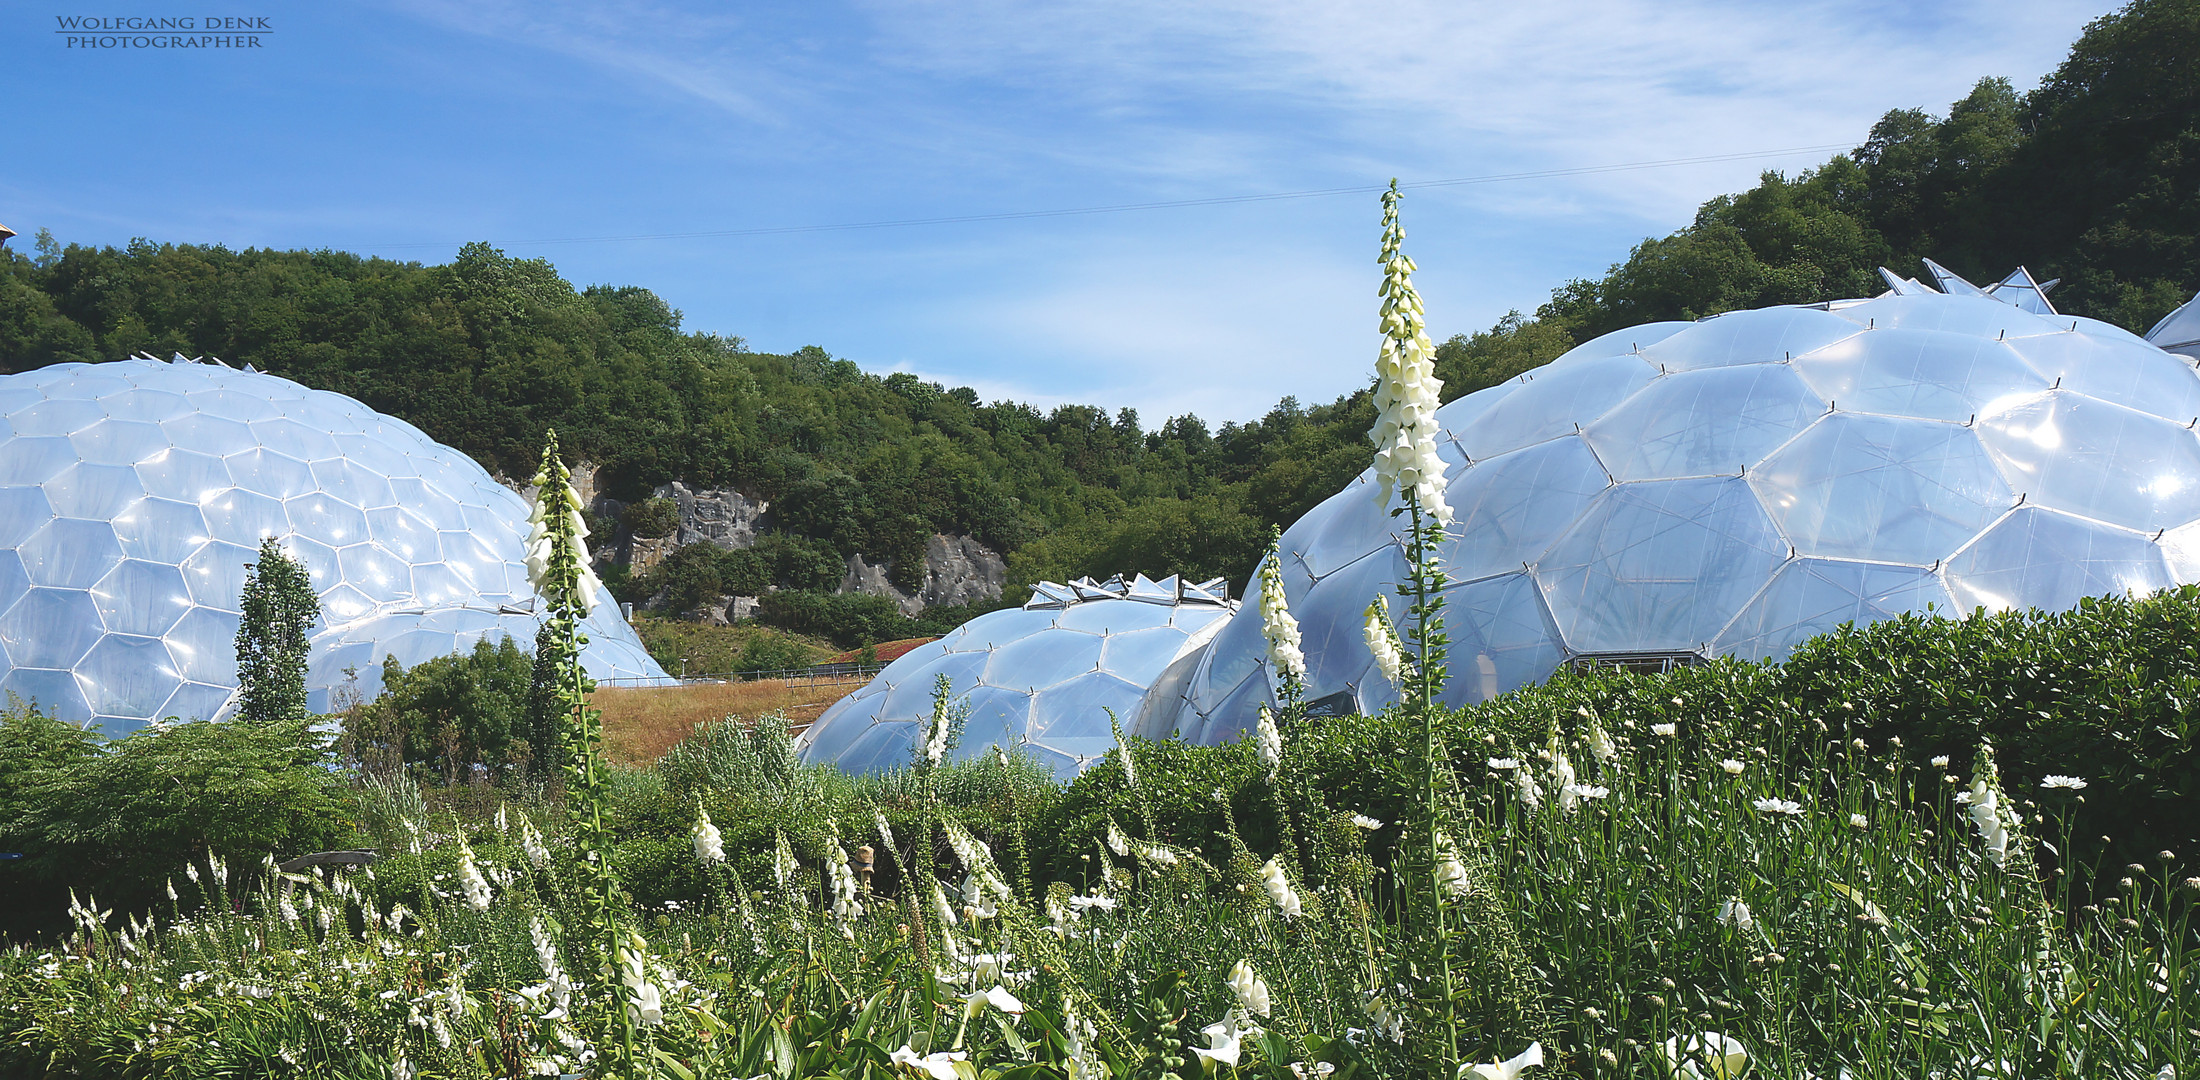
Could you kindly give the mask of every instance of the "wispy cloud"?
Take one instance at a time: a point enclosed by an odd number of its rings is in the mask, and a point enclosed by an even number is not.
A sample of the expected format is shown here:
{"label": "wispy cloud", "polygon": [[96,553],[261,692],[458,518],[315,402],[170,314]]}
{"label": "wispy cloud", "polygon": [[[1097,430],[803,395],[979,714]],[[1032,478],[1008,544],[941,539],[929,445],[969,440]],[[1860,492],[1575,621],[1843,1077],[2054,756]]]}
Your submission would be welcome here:
{"label": "wispy cloud", "polygon": [[618,5],[490,0],[450,3],[427,0],[392,0],[391,7],[415,18],[453,30],[548,51],[612,71],[750,121],[772,123],[786,120],[786,98],[799,95],[792,83],[775,78],[772,61],[777,58],[767,42],[758,40],[753,22],[714,6],[682,6],[638,0]]}

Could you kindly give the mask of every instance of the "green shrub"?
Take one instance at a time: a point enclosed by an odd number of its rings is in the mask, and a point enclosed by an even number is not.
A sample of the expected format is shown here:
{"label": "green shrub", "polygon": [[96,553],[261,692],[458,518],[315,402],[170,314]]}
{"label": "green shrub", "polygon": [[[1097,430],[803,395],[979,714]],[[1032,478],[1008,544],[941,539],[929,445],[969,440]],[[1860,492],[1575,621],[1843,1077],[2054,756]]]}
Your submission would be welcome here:
{"label": "green shrub", "polygon": [[384,658],[384,691],[376,700],[349,711],[343,719],[345,757],[371,770],[403,765],[451,784],[480,777],[496,781],[555,767],[555,736],[531,705],[533,667],[532,657],[506,636],[494,644],[483,638],[469,652],[434,658],[407,670],[393,657]]}
{"label": "green shrub", "polygon": [[24,859],[7,865],[6,876],[26,891],[26,903],[0,905],[0,928],[11,934],[51,929],[62,922],[63,905],[53,897],[71,887],[119,911],[145,910],[161,895],[164,881],[211,852],[247,872],[270,854],[282,858],[335,846],[352,835],[353,821],[342,782],[329,767],[328,738],[299,721],[280,721],[264,726],[203,721],[157,726],[106,743],[61,736],[49,721],[11,712],[0,726],[0,749],[44,755],[34,766],[5,768],[7,818],[0,830]]}
{"label": "green shrub", "polygon": [[2078,838],[2111,837],[2114,862],[2139,861],[2162,848],[2191,852],[2200,836],[2200,729],[2193,712],[2200,703],[2200,586],[2187,586],[2144,598],[2110,597],[2084,600],[2075,611],[2050,614],[2028,611],[1950,620],[1907,617],[1817,638],[1800,648],[1775,674],[1778,694],[1795,709],[1876,740],[1899,736],[1918,755],[1948,754],[1961,762],[1982,737],[1993,740],[2013,789],[2034,788],[2048,774],[2076,775],[2091,786],[2074,816]]}
{"label": "green shrub", "polygon": [[[1982,740],[1993,742],[2011,790],[2023,798],[2049,774],[2077,776],[2090,785],[2070,811],[2073,864],[2148,862],[2157,851],[2200,849],[2200,723],[2200,585],[2146,597],[2089,599],[2069,613],[2016,612],[1951,619],[1911,616],[1834,631],[1804,644],[1782,665],[1724,659],[1668,671],[1569,670],[1486,703],[1441,714],[1454,774],[1470,781],[1485,775],[1488,756],[1534,754],[1556,729],[1573,730],[1587,711],[1617,736],[1647,741],[1653,725],[1673,722],[1683,752],[1734,742],[1822,751],[1826,742],[1861,738],[1877,748],[1896,738],[1919,761],[1946,754],[1961,773]],[[1139,742],[1138,772],[1161,839],[1198,849],[1221,827],[1220,807],[1209,795],[1221,791],[1247,838],[1262,839],[1273,826],[1259,769],[1243,742],[1206,750],[1171,742]],[[1395,767],[1412,756],[1407,730],[1388,715],[1309,719],[1291,733],[1296,769],[1332,809],[1400,821],[1413,799],[1408,780]],[[1048,874],[1073,876],[1112,816],[1127,829],[1138,816],[1113,756],[1072,782],[1038,834],[1034,858]],[[1387,840],[1377,837],[1374,853],[1385,858]]]}
{"label": "green shrub", "polygon": [[809,647],[791,636],[767,632],[751,635],[733,665],[733,673],[749,674],[806,667],[812,662],[813,652]]}
{"label": "green shrub", "polygon": [[634,536],[647,539],[659,539],[674,534],[681,522],[678,502],[671,498],[653,497],[634,502],[623,510],[619,520]]}

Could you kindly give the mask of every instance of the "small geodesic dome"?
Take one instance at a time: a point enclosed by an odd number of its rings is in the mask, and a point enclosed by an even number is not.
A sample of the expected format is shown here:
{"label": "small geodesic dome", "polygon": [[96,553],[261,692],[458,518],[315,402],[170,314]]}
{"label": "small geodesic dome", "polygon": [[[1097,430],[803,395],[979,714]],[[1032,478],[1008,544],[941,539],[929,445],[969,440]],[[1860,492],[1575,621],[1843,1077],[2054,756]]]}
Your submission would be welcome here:
{"label": "small geodesic dome", "polygon": [[[2085,597],[2200,581],[2200,384],[2192,362],[2106,323],[2059,314],[2024,270],[1983,290],[1928,262],[1941,290],[1885,273],[1892,290],[1874,299],[1741,311],[1697,321],[1642,325],[1590,340],[1536,371],[1454,401],[1437,412],[1453,522],[1441,547],[1450,649],[1446,702],[1469,703],[1542,679],[1567,661],[1686,662],[1715,655],[1778,659],[1816,633],[1907,612],[2069,608]],[[1286,597],[1304,633],[1309,698],[1326,711],[1373,711],[1396,699],[1363,642],[1363,609],[1406,577],[1398,530],[1366,474],[1293,524],[1280,545]],[[1247,729],[1259,703],[1273,701],[1256,600],[1251,598],[1170,693],[1149,701],[1136,730],[1214,744]]]}
{"label": "small geodesic dome", "polygon": [[970,759],[994,747],[1023,748],[1065,778],[1107,753],[1114,741],[1107,709],[1128,724],[1150,684],[1181,656],[1203,644],[1235,608],[1221,579],[1192,586],[1172,576],[1156,582],[1140,576],[1131,581],[1040,583],[1025,606],[985,614],[895,660],[867,685],[833,705],[802,735],[798,746],[806,763],[833,763],[850,772],[877,771],[910,764],[919,731],[932,712],[935,679],[946,674],[954,700],[970,710],[953,758]]}
{"label": "small geodesic dome", "polygon": [[[323,609],[308,664],[309,706],[324,711],[352,667],[365,697],[379,692],[381,659],[390,654],[409,666],[503,634],[530,648],[539,622],[523,559],[529,505],[462,453],[348,397],[311,389],[277,376],[180,359],[68,364],[0,377],[0,687],[65,719],[121,735],[160,717],[215,717],[235,690],[234,646],[243,578],[262,537],[273,537],[306,567]],[[597,679],[665,676],[608,602],[586,619],[583,663]]]}

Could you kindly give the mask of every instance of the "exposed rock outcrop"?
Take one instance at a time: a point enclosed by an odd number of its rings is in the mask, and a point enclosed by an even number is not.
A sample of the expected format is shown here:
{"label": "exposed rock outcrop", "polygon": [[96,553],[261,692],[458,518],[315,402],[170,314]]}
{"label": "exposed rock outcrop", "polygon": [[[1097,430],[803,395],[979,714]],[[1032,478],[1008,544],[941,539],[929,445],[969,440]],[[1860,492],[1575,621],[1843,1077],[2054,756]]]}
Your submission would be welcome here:
{"label": "exposed rock outcrop", "polygon": [[753,616],[759,603],[759,597],[721,595],[701,607],[682,613],[682,618],[700,622],[713,626],[723,626]]}
{"label": "exposed rock outcrop", "polygon": [[760,534],[770,529],[768,501],[735,489],[699,489],[674,481],[656,488],[655,497],[674,499],[679,508],[679,526],[672,538],[678,546],[708,541],[728,549],[741,549],[754,546]]}
{"label": "exposed rock outcrop", "polygon": [[847,559],[847,572],[838,592],[858,592],[887,597],[895,602],[904,615],[916,615],[929,606],[961,604],[998,597],[1006,584],[1007,570],[1004,558],[971,537],[935,533],[926,543],[923,583],[914,594],[892,583],[892,561],[872,565],[859,554]]}

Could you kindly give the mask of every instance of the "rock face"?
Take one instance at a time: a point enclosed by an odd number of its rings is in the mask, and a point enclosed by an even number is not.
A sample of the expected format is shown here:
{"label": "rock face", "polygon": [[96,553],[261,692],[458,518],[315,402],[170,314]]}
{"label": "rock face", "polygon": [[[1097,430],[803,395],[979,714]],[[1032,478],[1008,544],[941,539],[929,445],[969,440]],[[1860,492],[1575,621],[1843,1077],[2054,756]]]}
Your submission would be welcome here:
{"label": "rock face", "polygon": [[714,626],[724,626],[753,616],[760,601],[758,597],[730,595],[721,595],[701,607],[682,613],[682,618]]}
{"label": "rock face", "polygon": [[[652,496],[671,499],[678,505],[679,524],[672,534],[659,538],[635,537],[620,528],[618,538],[596,537],[592,546],[600,560],[617,561],[639,578],[681,546],[708,542],[731,551],[753,547],[773,527],[769,501],[737,489],[696,488],[675,480],[656,488]],[[892,562],[872,564],[860,555],[850,556],[839,592],[877,594],[893,600],[904,614],[914,615],[933,605],[956,605],[999,597],[1005,585],[1008,571],[1002,556],[971,537],[936,533],[925,543],[923,584],[912,594],[891,583]],[[595,464],[582,461],[573,469],[573,483],[583,502],[594,514],[615,520],[628,504],[601,494]],[[727,595],[687,615],[715,624],[752,617],[759,598]],[[505,481],[530,498],[533,488]],[[657,597],[642,606],[655,610],[663,601]]]}
{"label": "rock face", "polygon": [[700,542],[709,542],[728,549],[742,549],[755,545],[759,535],[770,528],[768,501],[731,489],[695,489],[677,481],[657,487],[654,496],[674,499],[678,503],[680,526],[671,539],[679,546]]}
{"label": "rock face", "polygon": [[871,565],[860,554],[848,557],[848,570],[838,592],[861,592],[893,599],[904,615],[914,616],[930,606],[960,604],[999,597],[1008,578],[1005,559],[971,537],[935,534],[926,542],[924,582],[915,594],[902,590],[891,582],[892,561]]}

